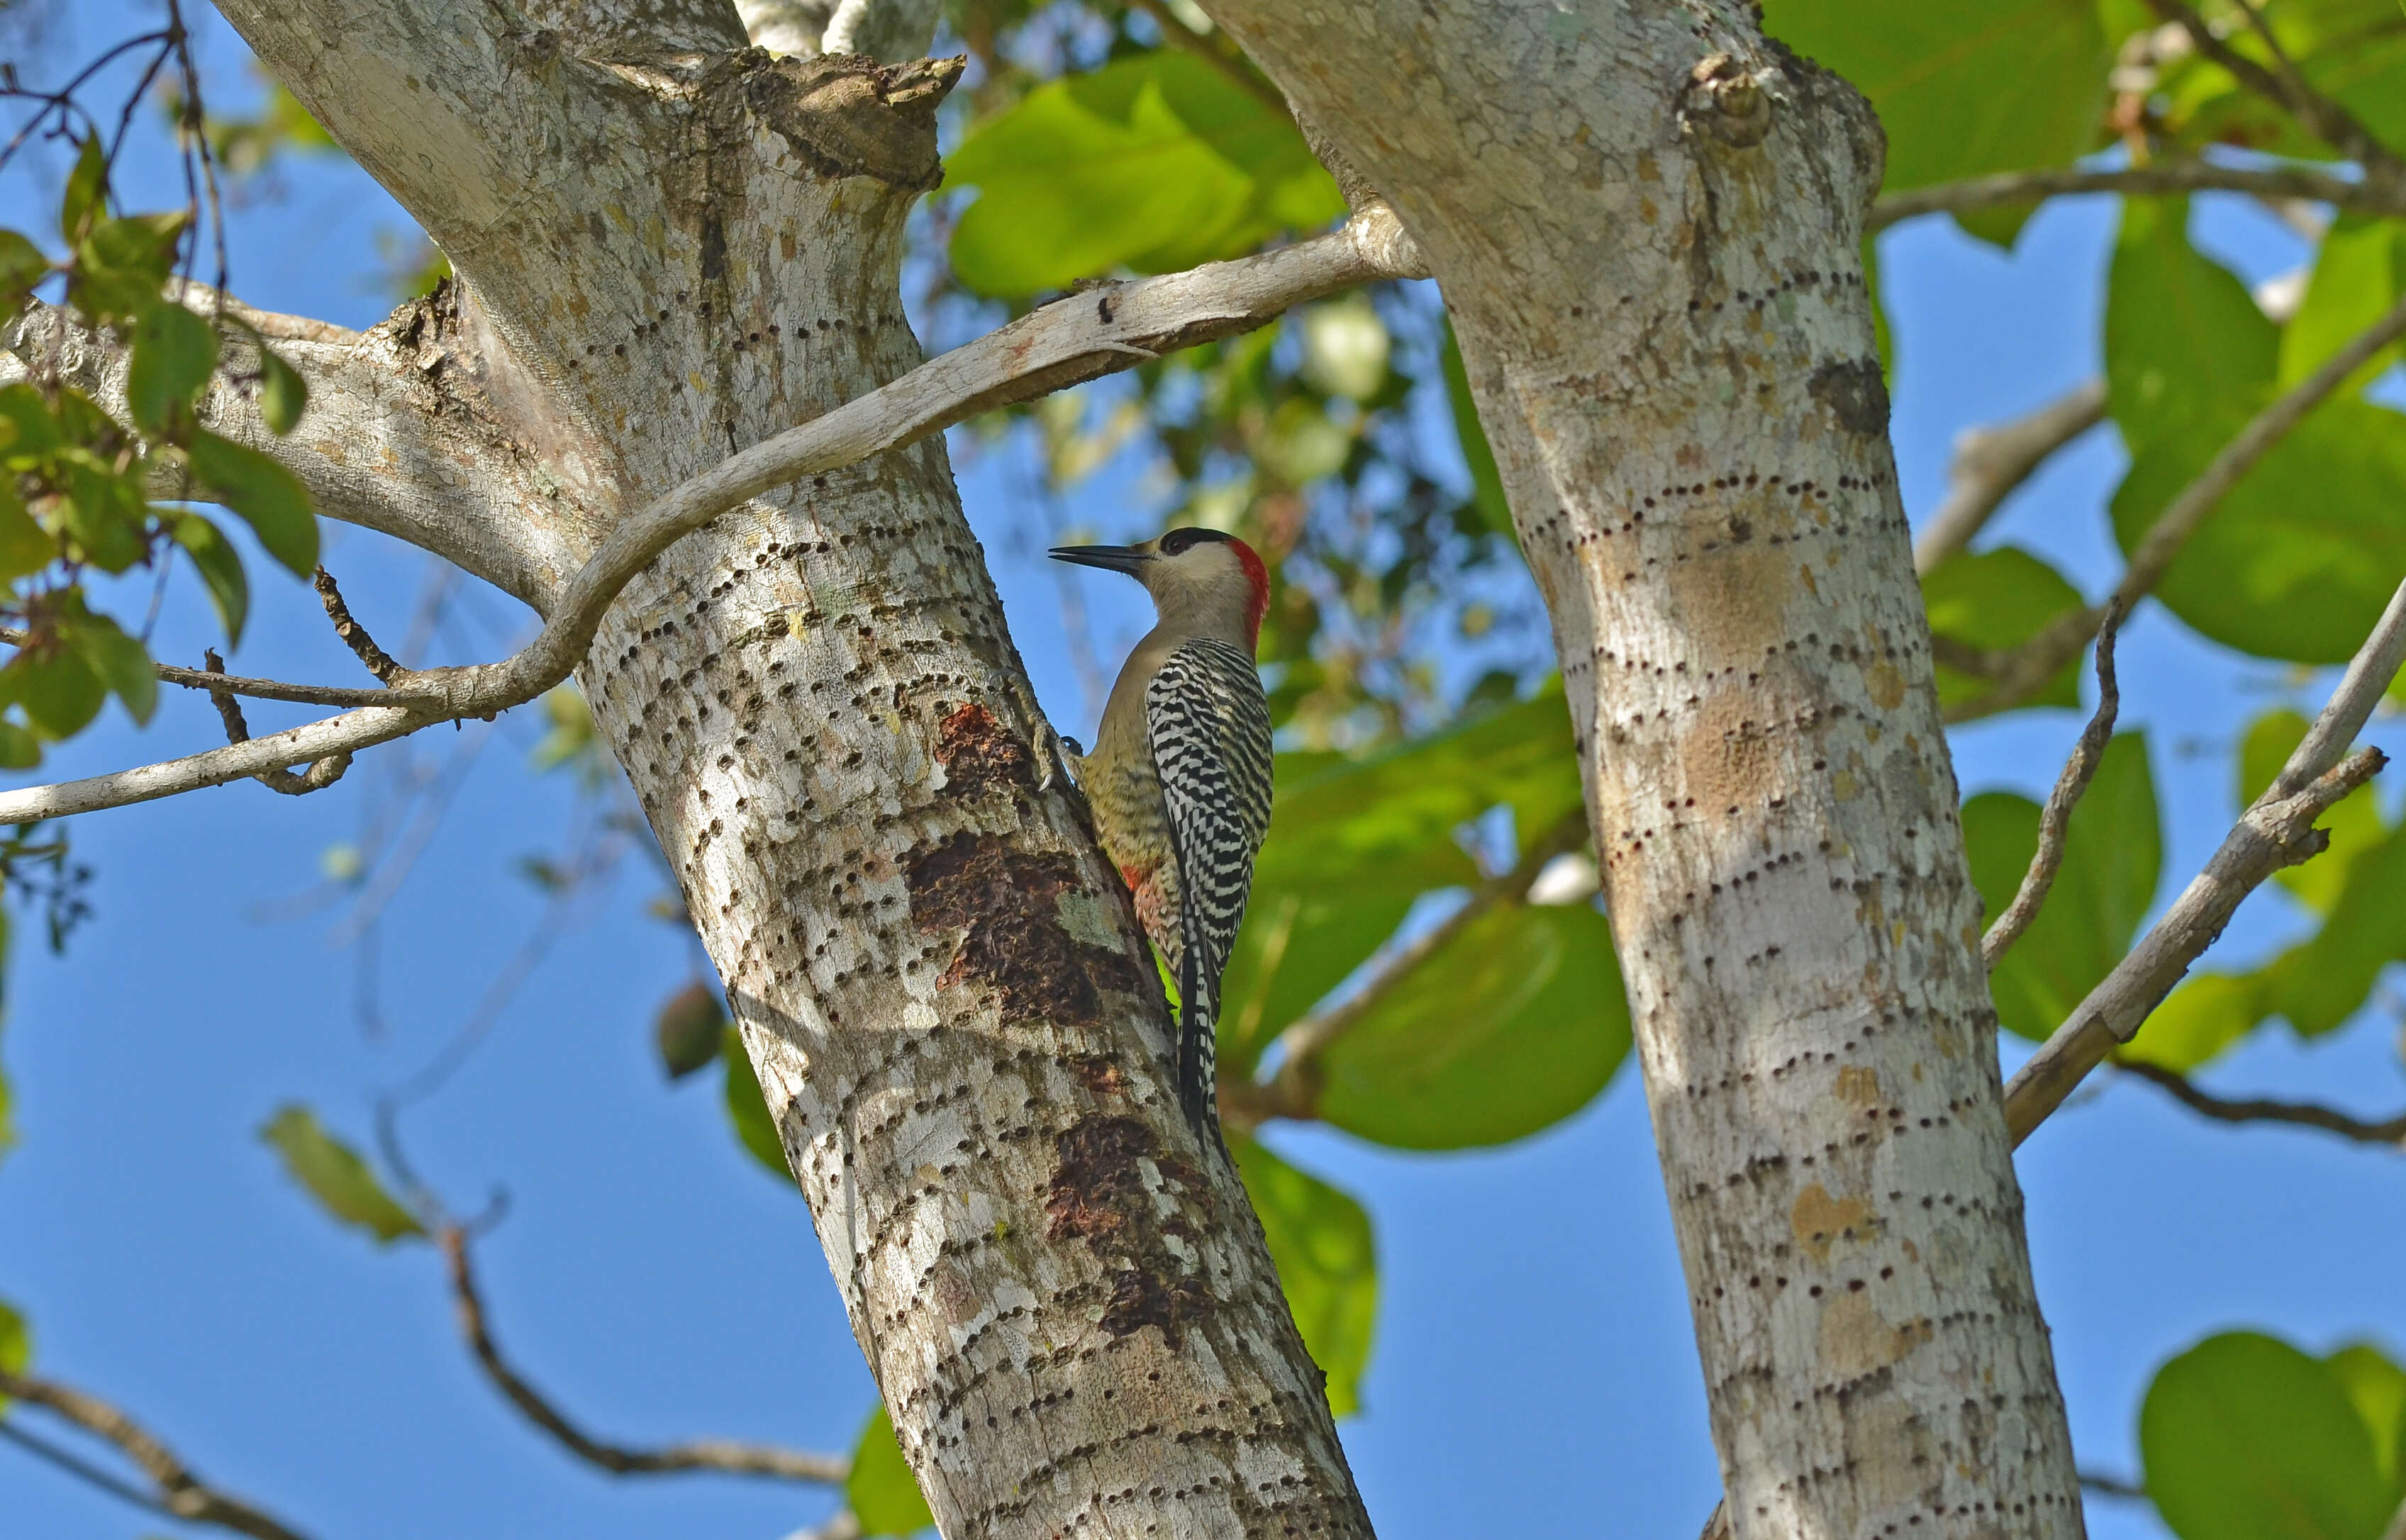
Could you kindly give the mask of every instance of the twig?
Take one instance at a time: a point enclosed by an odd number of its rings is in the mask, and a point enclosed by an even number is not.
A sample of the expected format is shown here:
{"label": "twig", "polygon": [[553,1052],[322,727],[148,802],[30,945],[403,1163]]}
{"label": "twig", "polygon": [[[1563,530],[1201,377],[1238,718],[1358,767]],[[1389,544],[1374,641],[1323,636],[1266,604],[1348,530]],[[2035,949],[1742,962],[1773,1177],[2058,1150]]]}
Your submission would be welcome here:
{"label": "twig", "polygon": [[2206,517],[2237,483],[2301,420],[2382,349],[2406,333],[2406,299],[2402,299],[2311,374],[2260,410],[2168,505],[2132,552],[2123,577],[2104,605],[2068,613],[2017,647],[1949,661],[1997,684],[1993,691],[1946,713],[1951,723],[2010,710],[2035,696],[2098,630],[2109,606],[2118,604],[2126,614],[2153,589]]}
{"label": "twig", "polygon": [[343,599],[334,577],[321,565],[315,570],[312,582],[337,635],[371,674],[388,686],[409,671],[380,648],[363,627],[353,618]]}
{"label": "twig", "polygon": [[2032,204],[2056,196],[2093,193],[2157,196],[2221,190],[2266,198],[2324,203],[2347,211],[2394,215],[2406,213],[2406,192],[2398,186],[2357,180],[2300,167],[2235,167],[2198,159],[2112,169],[2066,169],[2004,173],[1935,185],[1879,197],[1869,215],[1868,225],[1874,232],[1909,218],[1941,212],[1960,212]]}
{"label": "twig", "polygon": [[2119,699],[2115,670],[2114,652],[2121,612],[2110,603],[2098,638],[2095,665],[2099,685],[2099,704],[2067,761],[2041,813],[2037,848],[2015,897],[1981,940],[1983,964],[1992,971],[2003,955],[2036,919],[2059,869],[2066,847],[2069,819],[2093,776],[2111,740],[2118,711]]}
{"label": "twig", "polygon": [[0,1417],[0,1436],[37,1458],[120,1501],[157,1514],[173,1518],[172,1511],[151,1494],[68,1449]]}
{"label": "twig", "polygon": [[1924,577],[1948,558],[1967,547],[2005,499],[2054,454],[2103,419],[2106,389],[2102,379],[2092,379],[2022,417],[1992,427],[1968,429],[1957,437],[1949,471],[1950,492],[1914,544],[1916,573]]}
{"label": "twig", "polygon": [[1373,279],[1399,276],[1391,255],[1410,247],[1391,209],[1366,208],[1337,232],[1255,256],[1070,295],[911,371],[900,378],[727,459],[620,522],[556,595],[545,627],[529,646],[502,662],[394,673],[391,705],[367,707],[243,744],[97,777],[0,794],[0,823],[28,822],[154,799],[396,739],[442,721],[491,715],[533,699],[566,678],[582,660],[617,592],[670,544],[766,490],[918,442],[972,416],[1133,366],[1144,353],[1155,355],[1257,329],[1293,306]]}
{"label": "twig", "polygon": [[2242,0],[2239,7],[2272,53],[2279,67],[2272,70],[2234,49],[2185,0],[2146,0],[2155,13],[2184,27],[2200,51],[2246,87],[2301,120],[2316,135],[2360,165],[2369,177],[2397,184],[2406,171],[2399,157],[2340,103],[2315,91],[2300,76],[2248,0]]}
{"label": "twig", "polygon": [[[157,662],[152,669],[159,681],[216,695],[226,694],[295,703],[333,706],[358,706],[389,703],[395,698],[387,690],[289,684],[281,681],[229,675],[214,671],[200,671]],[[22,648],[32,643],[32,633],[21,628],[0,626],[0,643]]]}
{"label": "twig", "polygon": [[2377,1122],[2365,1120],[2333,1108],[2312,1103],[2298,1103],[2258,1098],[2226,1098],[2202,1091],[2180,1074],[2151,1063],[2115,1059],[2115,1068],[2158,1086],[2193,1110],[2215,1121],[2233,1123],[2270,1123],[2318,1129],[2354,1141],[2395,1147],[2406,1146],[2406,1114]]}
{"label": "twig", "polygon": [[2164,915],[2013,1078],[2006,1090],[2006,1123],[2016,1145],[2046,1118],[2115,1046],[2128,1042],[2199,955],[2216,940],[2242,900],[2274,873],[2327,849],[2329,836],[2313,826],[2323,812],[2378,771],[2386,761],[2378,749],[2365,748],[2341,757],[2406,658],[2406,585],[2400,586],[2314,724],[2271,786],[2246,810],[2213,857]]}
{"label": "twig", "polygon": [[1417,969],[1498,906],[1521,903],[1542,869],[1555,858],[1579,847],[1588,837],[1584,810],[1569,813],[1522,852],[1513,868],[1476,887],[1466,901],[1446,918],[1388,956],[1360,988],[1331,1006],[1308,1015],[1287,1027],[1277,1041],[1283,1053],[1280,1067],[1269,1082],[1254,1085],[1223,1085],[1224,1103],[1245,1127],[1274,1117],[1303,1119],[1314,1117],[1323,1087],[1321,1057]]}
{"label": "twig", "polygon": [[[299,774],[283,766],[260,770],[252,777],[281,795],[299,796],[323,789],[340,780],[347,770],[353,756],[348,753],[335,753],[314,760]],[[230,744],[243,744],[250,740],[246,717],[234,693],[222,687],[213,687],[206,683],[212,675],[221,675],[223,663],[213,648],[205,651],[205,671],[200,674],[201,687],[207,688]]]}
{"label": "twig", "polygon": [[2078,1473],[2079,1485],[2086,1491],[2102,1496],[2124,1501],[2148,1501],[2146,1491],[2142,1484],[2097,1472],[2083,1470]]}
{"label": "twig", "polygon": [[[89,1393],[60,1383],[0,1369],[0,1397],[41,1407],[117,1447],[152,1482],[155,1491],[147,1500],[134,1497],[187,1521],[216,1526],[263,1540],[304,1540],[302,1535],[262,1510],[205,1483],[160,1440],[117,1407]],[[120,1496],[130,1495],[111,1480],[94,1482]]]}
{"label": "twig", "polygon": [[461,1332],[486,1376],[521,1412],[576,1456],[615,1475],[647,1475],[704,1471],[759,1476],[809,1483],[841,1485],[849,1476],[849,1461],[844,1457],[724,1440],[693,1441],[651,1451],[599,1442],[571,1422],[503,1359],[491,1335],[471,1264],[469,1230],[456,1223],[438,1229],[435,1237],[445,1256]]}

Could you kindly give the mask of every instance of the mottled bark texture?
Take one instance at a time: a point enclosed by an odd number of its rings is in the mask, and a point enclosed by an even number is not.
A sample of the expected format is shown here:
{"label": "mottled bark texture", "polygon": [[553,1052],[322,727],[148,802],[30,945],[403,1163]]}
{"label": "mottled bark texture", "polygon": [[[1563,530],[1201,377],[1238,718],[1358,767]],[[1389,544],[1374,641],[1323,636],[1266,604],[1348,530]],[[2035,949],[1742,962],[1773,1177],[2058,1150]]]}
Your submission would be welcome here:
{"label": "mottled bark texture", "polygon": [[2074,1535],[2083,1524],[2062,1407],[2033,1291],[2006,1136],[1977,922],[1892,459],[1858,244],[1883,156],[1877,123],[1852,90],[1767,40],[1739,0],[1205,0],[1404,219],[1442,285],[1528,555],[1550,606],[1691,1300],[1731,1515],[1738,1538]]}
{"label": "mottled bark texture", "polygon": [[[720,973],[861,1344],[948,1536],[1368,1534],[1331,1420],[1234,1173],[1186,1129],[1168,1083],[1168,1016],[1130,908],[1066,789],[1043,782],[1042,728],[937,441],[755,502],[672,547],[621,596],[580,673],[599,724],[638,792]],[[269,66],[434,236],[460,275],[453,290],[359,346],[400,356],[474,429],[449,436],[459,455],[541,468],[543,498],[489,497],[445,554],[542,605],[618,517],[731,451],[857,396],[920,361],[897,297],[905,209],[938,178],[933,109],[958,66],[752,51],[728,1],[222,0],[221,7]]]}

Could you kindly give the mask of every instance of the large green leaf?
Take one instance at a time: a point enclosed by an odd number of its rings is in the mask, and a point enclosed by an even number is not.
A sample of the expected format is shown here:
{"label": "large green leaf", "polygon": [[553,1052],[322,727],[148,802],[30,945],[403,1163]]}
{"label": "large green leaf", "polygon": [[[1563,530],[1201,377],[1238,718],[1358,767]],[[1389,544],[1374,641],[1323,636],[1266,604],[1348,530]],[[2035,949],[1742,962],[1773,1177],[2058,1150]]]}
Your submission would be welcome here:
{"label": "large green leaf", "polygon": [[1472,502],[1487,530],[1518,542],[1518,535],[1500,478],[1500,472],[1475,405],[1465,364],[1449,318],[1447,322],[1442,368],[1460,448],[1472,481]]}
{"label": "large green leaf", "polygon": [[2145,1063],[2185,1074],[2207,1063],[2247,1034],[2266,1016],[2267,982],[2260,974],[2232,975],[2208,973],[2190,976],[2148,1016],[2133,1042],[2116,1053],[2117,1059]]}
{"label": "large green leaf", "polygon": [[1333,1186],[1288,1164],[1252,1138],[1232,1132],[1228,1139],[1305,1346],[1323,1373],[1330,1408],[1342,1417],[1360,1409],[1359,1386],[1370,1352],[1378,1296],[1377,1250],[1367,1214],[1353,1198]]}
{"label": "large green leaf", "polygon": [[2385,1478],[2366,1425],[2339,1377],[2328,1366],[2270,1336],[2230,1332],[2209,1338],[2163,1365],[2150,1385],[2141,1411],[2139,1434],[2146,1488],[2165,1523],[2183,1540],[2377,1540],[2399,1501],[2394,1480]]}
{"label": "large green leaf", "polygon": [[1511,807],[1522,838],[1535,838],[1580,805],[1580,789],[1567,712],[1558,687],[1550,687],[1532,699],[1509,705],[1444,732],[1365,761],[1281,756],[1273,832],[1256,869],[1256,889],[1408,896],[1477,881],[1477,867],[1451,839],[1455,829],[1500,804]]}
{"label": "large green leaf", "polygon": [[725,1075],[723,1085],[724,1102],[734,1131],[745,1151],[790,1189],[792,1179],[772,1116],[769,1111],[739,1030],[731,1024],[725,1027],[721,1042],[721,1055]]}
{"label": "large green leaf", "polygon": [[[1922,582],[1930,627],[1934,634],[1985,650],[2006,650],[2029,641],[2060,615],[2085,604],[2078,591],[2048,564],[2022,549],[2007,546],[1974,554],[1960,554],[1941,563]],[[1995,687],[1988,682],[1941,666],[1936,672],[1942,708],[1975,701]],[[2077,706],[2080,662],[2074,657],[2030,702],[2035,705]]]}
{"label": "large green leaf", "polygon": [[136,425],[148,432],[159,433],[188,418],[195,396],[216,369],[219,348],[217,332],[205,319],[178,304],[163,301],[151,304],[134,326],[132,360],[126,384],[128,408]]}
{"label": "large green leaf", "polygon": [[[32,1355],[30,1331],[21,1313],[5,1300],[0,1300],[0,1369],[12,1374],[22,1373]],[[0,1414],[5,1414],[9,1405],[7,1398],[0,1395]]]}
{"label": "large green leaf", "polygon": [[2097,138],[2111,53],[2092,0],[1765,0],[1765,29],[1844,77],[1872,99],[1888,134],[1886,185],[1893,191],[2002,171],[2068,164]]}
{"label": "large green leaf", "polygon": [[2378,1471],[2395,1488],[2406,1488],[2406,1371],[2372,1345],[2351,1343],[2323,1360],[2365,1423]]}
{"label": "large green leaf", "polygon": [[1281,229],[1309,229],[1343,213],[1343,200],[1290,120],[1200,59],[1166,49],[1125,57],[1094,73],[1053,81],[974,132],[948,159],[947,186],[975,185],[981,191],[954,232],[951,253],[955,273],[971,289],[996,295],[1023,295],[1122,268],[1158,273],[1244,252]]}
{"label": "large green leaf", "polygon": [[2268,1009],[2285,1016],[2300,1037],[2315,1037],[2337,1029],[2361,1009],[2386,964],[2406,955],[2406,908],[2397,898],[2406,888],[2406,825],[2350,862],[2328,916],[2312,939],[2284,954],[2265,970],[2269,980]]}
{"label": "large green leaf", "polygon": [[162,514],[170,537],[190,556],[206,588],[228,638],[229,647],[239,644],[247,618],[248,594],[247,575],[237,551],[212,521],[196,513],[187,511]]}
{"label": "large green leaf", "polygon": [[[2406,416],[2362,401],[2332,401],[2304,419],[2223,498],[2172,563],[2156,593],[2183,621],[2214,641],[2257,657],[2316,664],[2342,662],[2362,643],[2406,569]],[[2133,550],[2166,507],[2227,437],[2228,423],[2195,426],[2139,448],[2112,504],[2115,530],[2125,550]]]}
{"label": "large green leaf", "polygon": [[1321,1055],[1325,1079],[1318,1110],[1324,1122],[1374,1142],[1410,1149],[1451,1149],[1504,1143],[1535,1133],[1578,1111],[1606,1086],[1630,1047],[1630,1022],[1607,923],[1593,908],[1579,906],[1503,906],[1481,917],[1376,1005]]}
{"label": "large green leaf", "polygon": [[854,1451],[851,1470],[845,1484],[845,1495],[864,1536],[908,1536],[933,1526],[934,1519],[900,1448],[886,1408],[881,1402],[863,1427]]}
{"label": "large green leaf", "polygon": [[[2062,862],[2043,910],[1990,976],[2001,1024],[2019,1036],[2043,1041],[2125,954],[2155,894],[2160,870],[2160,826],[2144,736],[2126,732],[2114,737],[2070,822]],[[2011,903],[2036,849],[2040,807],[2025,797],[1988,792],[1964,803],[1961,818],[1973,878],[1991,921]]]}
{"label": "large green leaf", "polygon": [[1218,1024],[1218,1061],[1223,1075],[1250,1076],[1267,1044],[1346,979],[1391,938],[1414,903],[1413,895],[1398,893],[1352,894],[1265,889],[1257,883],[1223,982],[1223,1010]]}
{"label": "large green leaf", "polygon": [[[2306,294],[2281,333],[2277,385],[2285,389],[2305,378],[2346,344],[2375,322],[2396,302],[2406,234],[2395,220],[2342,214],[2323,236]],[[2399,351],[2394,344],[2379,352],[2342,389],[2350,396],[2397,360]]]}
{"label": "large green leaf", "polygon": [[319,536],[306,490],[290,472],[261,452],[202,430],[192,432],[187,450],[195,479],[210,497],[224,503],[248,522],[270,555],[298,575],[307,576],[317,564]]}
{"label": "large green leaf", "polygon": [[425,1233],[417,1219],[387,1191],[364,1160],[348,1145],[330,1135],[308,1108],[288,1103],[259,1130],[262,1139],[278,1151],[288,1172],[334,1219],[367,1231],[381,1244]]}
{"label": "large green leaf", "polygon": [[2109,411],[2133,454],[2184,430],[2205,429],[2185,467],[2191,474],[2259,404],[2275,377],[2280,335],[2237,276],[2195,250],[2187,237],[2187,200],[2127,200],[2110,272],[2103,333]]}

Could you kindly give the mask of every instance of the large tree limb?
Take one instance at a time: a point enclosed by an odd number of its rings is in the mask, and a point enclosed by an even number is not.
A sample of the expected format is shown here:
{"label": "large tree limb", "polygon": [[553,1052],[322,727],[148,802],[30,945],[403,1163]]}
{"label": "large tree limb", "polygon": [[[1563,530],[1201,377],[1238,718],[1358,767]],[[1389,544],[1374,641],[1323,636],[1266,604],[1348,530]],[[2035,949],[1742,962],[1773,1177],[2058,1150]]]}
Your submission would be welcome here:
{"label": "large tree limb", "polygon": [[2263,407],[2167,505],[2131,553],[2124,574],[2104,604],[2068,612],[2020,646],[1987,653],[1958,647],[1948,656],[1948,665],[1995,682],[1993,691],[1949,712],[1948,721],[1967,720],[2015,708],[2037,694],[2094,636],[2111,607],[2128,613],[2157,586],[2206,517],[2261,459],[2372,357],[2406,332],[2406,299],[2402,299],[2307,377]]}
{"label": "large tree limb", "polygon": [[[364,334],[314,320],[259,311],[198,285],[187,285],[181,298],[197,314],[222,314],[261,331],[308,386],[308,408],[290,436],[274,436],[261,422],[254,395],[256,355],[239,327],[227,327],[226,362],[199,403],[202,424],[275,458],[303,482],[319,514],[389,534],[433,553],[532,603],[556,583],[545,551],[528,531],[577,520],[556,478],[495,419],[456,290],[407,304]],[[31,374],[74,386],[122,420],[131,349],[112,332],[84,328],[61,308],[37,303],[0,333],[0,381]],[[176,498],[189,488],[163,480],[153,495]]]}
{"label": "large tree limb", "polygon": [[576,1425],[510,1364],[494,1340],[474,1269],[469,1231],[451,1223],[438,1230],[434,1238],[443,1254],[461,1333],[483,1373],[521,1413],[577,1458],[616,1476],[705,1472],[757,1476],[814,1484],[841,1485],[849,1475],[850,1462],[844,1457],[730,1440],[694,1440],[652,1449],[630,1448],[596,1439]]}
{"label": "large tree limb", "polygon": [[729,458],[617,525],[576,574],[559,587],[545,629],[528,647],[505,661],[398,673],[390,681],[393,705],[366,708],[244,743],[110,775],[0,794],[0,823],[47,818],[154,799],[384,742],[441,721],[495,713],[537,698],[579,667],[613,600],[642,569],[676,541],[768,489],[913,444],[982,412],[1124,369],[1172,350],[1257,328],[1299,304],[1384,276],[1393,214],[1381,206],[1327,235],[1261,255],[1072,295],[923,365],[902,378]]}
{"label": "large tree limb", "polygon": [[118,1407],[79,1389],[44,1378],[0,1369],[0,1397],[41,1407],[118,1448],[150,1482],[154,1491],[144,1495],[98,1472],[76,1468],[83,1462],[54,1462],[128,1501],[143,1502],[185,1521],[209,1525],[263,1540],[304,1540],[300,1533],[261,1508],[205,1482],[163,1441]]}
{"label": "large tree limb", "polygon": [[2329,837],[2313,826],[2322,813],[2381,770],[2386,759],[2376,748],[2346,752],[2406,658],[2406,586],[2402,584],[2308,733],[2272,784],[2250,805],[2208,863],[2161,918],[2016,1074],[2006,1088],[2006,1122],[2016,1143],[2025,1138],[2116,1046],[2129,1041],[2200,955],[2215,941],[2246,896],[2275,873],[2327,849]]}

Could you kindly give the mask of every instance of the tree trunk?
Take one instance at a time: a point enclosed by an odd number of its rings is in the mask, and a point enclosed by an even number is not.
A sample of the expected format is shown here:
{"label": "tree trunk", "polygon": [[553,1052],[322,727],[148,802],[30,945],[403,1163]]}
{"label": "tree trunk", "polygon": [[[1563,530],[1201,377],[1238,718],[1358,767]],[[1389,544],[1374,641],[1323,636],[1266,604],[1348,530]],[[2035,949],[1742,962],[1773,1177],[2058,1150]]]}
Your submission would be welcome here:
{"label": "tree trunk", "polygon": [[[1168,1014],[1131,909],[1069,793],[1044,776],[1046,736],[937,440],[754,502],[673,546],[619,598],[580,675],[596,716],[661,841],[721,977],[860,1342],[941,1528],[950,1536],[1369,1534],[1327,1407],[1233,1169],[1188,1131],[1169,1086]],[[905,211],[937,178],[933,111],[958,64],[779,59],[751,50],[729,0],[220,0],[262,60],[438,240],[460,281],[372,336],[480,429],[443,438],[541,468],[545,502],[494,499],[489,520],[444,552],[541,606],[616,518],[729,453],[879,386],[921,360],[897,297]]]}
{"label": "tree trunk", "polygon": [[1652,6],[1631,0],[1205,0],[1396,211],[1440,280],[1530,561],[1550,606],[1693,1310],[1731,1518],[1737,1537],[2078,1534],[2083,1525],[2064,1414],[2032,1286],[2001,1103],[1993,1024],[1927,639],[1895,478],[1858,242],[1884,151],[1876,120],[1852,90],[1762,36],[1750,7],[1730,0]]}

